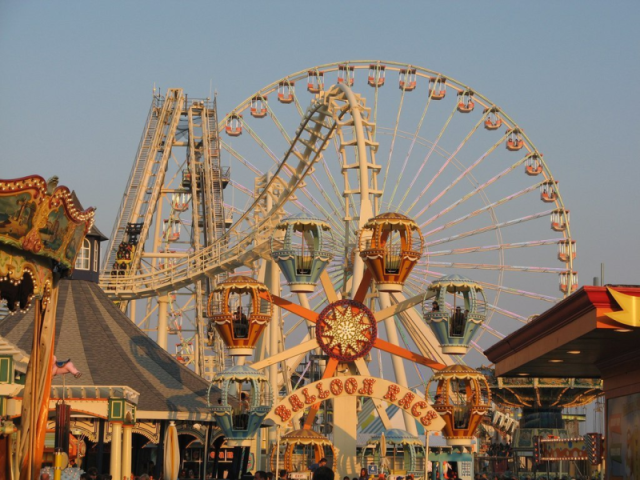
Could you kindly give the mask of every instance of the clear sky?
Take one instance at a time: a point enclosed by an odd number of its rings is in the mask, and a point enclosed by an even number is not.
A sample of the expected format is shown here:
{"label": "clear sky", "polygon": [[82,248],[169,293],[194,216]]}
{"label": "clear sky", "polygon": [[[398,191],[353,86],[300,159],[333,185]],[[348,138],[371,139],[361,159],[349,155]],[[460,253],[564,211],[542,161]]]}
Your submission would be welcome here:
{"label": "clear sky", "polygon": [[97,225],[108,235],[124,190],[148,110],[154,84],[162,88],[180,86],[192,96],[205,97],[213,84],[223,114],[259,88],[287,74],[321,63],[366,58],[406,62],[437,70],[470,85],[507,109],[546,155],[572,216],[572,235],[578,242],[577,266],[581,283],[590,283],[604,261],[608,283],[640,284],[639,221],[639,126],[636,88],[640,74],[640,2],[566,1],[509,2],[505,1],[410,2],[392,1],[307,2],[115,1],[104,2],[0,0],[0,177],[12,178],[34,173],[44,176],[59,175],[61,183],[75,189],[84,204],[98,207]]}

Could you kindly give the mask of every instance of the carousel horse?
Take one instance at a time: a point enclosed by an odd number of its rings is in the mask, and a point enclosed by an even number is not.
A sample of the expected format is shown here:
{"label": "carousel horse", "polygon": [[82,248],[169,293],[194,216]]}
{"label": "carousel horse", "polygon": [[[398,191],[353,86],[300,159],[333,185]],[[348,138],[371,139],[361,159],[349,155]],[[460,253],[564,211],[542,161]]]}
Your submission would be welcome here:
{"label": "carousel horse", "polygon": [[53,376],[66,374],[70,373],[76,378],[78,378],[83,374],[77,370],[73,364],[69,359],[62,361],[57,361],[57,359],[54,355],[53,360],[54,360],[53,365]]}

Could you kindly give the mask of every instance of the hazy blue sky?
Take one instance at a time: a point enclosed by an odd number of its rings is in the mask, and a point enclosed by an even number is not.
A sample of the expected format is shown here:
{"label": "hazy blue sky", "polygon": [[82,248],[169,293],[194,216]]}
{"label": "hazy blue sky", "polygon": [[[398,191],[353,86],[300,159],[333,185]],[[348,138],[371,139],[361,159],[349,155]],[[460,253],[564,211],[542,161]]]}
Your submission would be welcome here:
{"label": "hazy blue sky", "polygon": [[386,1],[310,2],[88,1],[0,1],[0,177],[9,178],[35,173],[46,177],[57,174],[62,183],[76,190],[84,205],[98,206],[97,226],[109,234],[129,174],[155,84],[164,89],[177,85],[193,96],[208,96],[211,83],[217,91],[222,114],[259,88],[291,72],[322,63],[369,57],[406,62],[437,70],[470,85],[505,107],[552,162],[550,166],[560,185],[565,202],[571,211],[573,236],[578,240],[578,267],[581,283],[589,283],[605,261],[607,282],[640,284],[639,224],[638,219],[640,167],[639,156],[637,86],[640,75],[640,2],[546,1],[515,2],[500,1],[414,2]]}

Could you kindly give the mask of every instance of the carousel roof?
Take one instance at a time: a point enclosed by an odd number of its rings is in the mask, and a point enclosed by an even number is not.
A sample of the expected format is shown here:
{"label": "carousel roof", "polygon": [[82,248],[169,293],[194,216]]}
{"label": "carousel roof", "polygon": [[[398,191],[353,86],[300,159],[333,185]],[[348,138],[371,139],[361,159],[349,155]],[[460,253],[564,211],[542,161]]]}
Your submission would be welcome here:
{"label": "carousel roof", "polygon": [[[415,436],[404,430],[398,429],[391,429],[384,432],[385,438],[387,444],[418,444],[422,446],[423,442],[419,437]],[[381,439],[381,435],[369,441],[374,444],[379,443]]]}
{"label": "carousel roof", "polygon": [[[208,383],[189,369],[178,362],[134,324],[105,294],[96,283],[82,280],[61,280],[59,284],[59,297],[56,317],[55,348],[54,352],[58,360],[71,359],[75,366],[82,374],[79,379],[67,374],[65,380],[68,388],[78,385],[127,386],[140,393],[138,411],[203,413],[208,411],[206,403]],[[0,335],[25,351],[31,351],[33,328],[34,308],[27,312],[5,317],[0,322]],[[52,385],[62,385],[62,376],[55,376]]]}
{"label": "carousel roof", "polygon": [[311,429],[301,429],[299,430],[295,430],[282,436],[281,441],[283,443],[295,443],[307,445],[332,445],[332,442],[321,434]]}

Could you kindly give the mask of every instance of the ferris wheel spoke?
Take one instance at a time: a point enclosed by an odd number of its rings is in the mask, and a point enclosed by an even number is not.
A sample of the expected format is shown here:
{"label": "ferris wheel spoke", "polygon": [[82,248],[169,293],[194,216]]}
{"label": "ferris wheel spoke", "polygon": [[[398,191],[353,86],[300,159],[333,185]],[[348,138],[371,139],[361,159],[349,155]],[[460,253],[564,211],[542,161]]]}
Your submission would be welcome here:
{"label": "ferris wheel spoke", "polygon": [[[280,164],[280,160],[277,156],[268,146],[249,125],[242,117],[241,122],[245,131],[249,134],[254,141],[267,155],[273,162],[276,165]],[[285,165],[285,171],[289,171],[293,168],[289,165]]]}
{"label": "ferris wheel spoke", "polygon": [[295,107],[299,114],[300,118],[304,118],[304,110],[301,106],[299,99],[296,92],[295,87],[294,87],[292,91],[292,94],[294,102]]}
{"label": "ferris wheel spoke", "polygon": [[[544,301],[548,303],[557,303],[560,299],[560,298],[529,291],[507,287],[503,285],[499,285],[484,281],[475,281],[480,285],[486,289],[523,297]],[[424,290],[431,283],[428,282],[426,277],[432,277],[435,279],[443,277],[445,275],[438,272],[428,270],[417,267],[414,270],[417,275],[412,275],[407,281],[408,286],[416,291]]]}
{"label": "ferris wheel spoke", "polygon": [[[391,429],[392,425],[388,416],[386,412],[386,407],[381,400],[373,398],[371,399],[380,419],[382,422],[385,429]],[[371,375],[366,361],[362,358],[355,359],[355,364],[358,370],[358,373],[363,376],[370,377]]]}
{"label": "ferris wheel spoke", "polygon": [[434,294],[426,294],[422,293],[414,296],[410,298],[394,304],[390,306],[379,311],[375,312],[374,316],[377,322],[379,322],[395,315],[399,314],[408,309],[413,307],[426,300],[436,295]]}
{"label": "ferris wheel spoke", "polygon": [[513,271],[543,273],[560,273],[566,271],[566,268],[548,267],[522,266],[501,265],[491,264],[470,263],[452,262],[440,262],[430,261],[429,265],[439,268],[471,269],[488,270]]}
{"label": "ferris wheel spoke", "polygon": [[544,301],[550,303],[557,303],[560,299],[560,298],[533,292],[512,288],[507,287],[503,285],[498,285],[487,282],[478,281],[480,282],[476,282],[487,289],[491,290],[500,291],[508,294]]}
{"label": "ferris wheel spoke", "polygon": [[303,355],[319,347],[317,340],[313,338],[299,344],[261,360],[252,364],[252,368],[259,370],[278,363],[285,360],[295,357],[299,355]]}
{"label": "ferris wheel spoke", "polygon": [[[472,171],[486,159],[487,159],[492,152],[499,146],[501,142],[496,142],[493,146],[482,155],[473,163],[459,174],[459,176],[451,182],[424,207],[415,215],[415,219],[419,218],[426,212],[447,193],[457,185],[462,180],[468,177]],[[461,203],[467,199],[465,195],[459,202]],[[447,209],[443,210],[446,214]],[[455,205],[451,207],[451,209],[455,207]],[[439,171],[437,175],[441,174]],[[483,189],[477,190],[482,191]]]}
{"label": "ferris wheel spoke", "polygon": [[[454,104],[451,112],[444,124],[435,140],[431,145],[430,149],[425,156],[414,178],[410,184],[401,201],[398,208],[400,208],[413,188],[419,178],[421,173],[431,156],[438,146],[439,143],[451,122],[456,112],[457,106]],[[420,199],[420,196],[408,207],[407,213],[411,212]]]}
{"label": "ferris wheel spoke", "polygon": [[246,167],[251,171],[258,177],[265,175],[263,172],[245,158],[238,152],[234,149],[227,143],[221,140],[222,147],[242,164]]}
{"label": "ferris wheel spoke", "polygon": [[328,303],[333,303],[341,299],[334,288],[333,283],[328,273],[325,269],[320,276],[321,283],[326,295]]}
{"label": "ferris wheel spoke", "polygon": [[[311,174],[312,179],[325,199],[332,207],[334,215],[331,215],[313,196],[306,187],[298,188],[309,200],[313,205],[321,211],[328,221],[332,222],[336,227],[335,217],[340,215],[340,214],[317,181]],[[281,162],[274,153],[268,146],[247,123],[243,118],[242,123],[246,130],[253,139],[267,155],[272,160],[275,165]],[[309,215],[314,216],[313,212],[299,200],[294,200],[292,203],[296,204],[302,211]],[[291,166],[286,165],[284,169],[285,174],[288,178],[292,177],[294,173]],[[281,126],[274,113],[270,116],[277,126]],[[282,132],[290,145],[291,140],[286,132]],[[292,153],[302,156],[294,146]]]}
{"label": "ferris wheel spoke", "polygon": [[415,131],[412,137],[410,145],[407,153],[404,160],[400,173],[397,178],[393,189],[391,197],[388,202],[389,205],[393,204],[393,201],[395,197],[398,187],[403,176],[409,160],[415,146],[425,118],[432,100],[432,96],[430,95],[427,100],[426,104]]}
{"label": "ferris wheel spoke", "polygon": [[500,229],[516,225],[541,218],[550,215],[553,210],[549,210],[518,218],[472,230],[459,234],[425,243],[425,247],[429,247],[469,237],[498,229]]}
{"label": "ferris wheel spoke", "polygon": [[[372,107],[373,121],[374,125],[378,125],[377,119],[378,109],[379,87],[378,82],[375,82],[374,100],[373,109]],[[372,139],[375,143],[376,139],[377,133],[377,128],[373,131]]]}
{"label": "ferris wheel spoke", "polygon": [[422,356],[392,343],[386,341],[378,337],[375,340],[373,346],[381,350],[396,356],[428,367],[435,370],[441,370],[446,366],[435,361]]}
{"label": "ferris wheel spoke", "polygon": [[[483,192],[488,187],[511,172],[516,168],[525,162],[526,158],[523,158],[510,167],[504,170],[486,182],[478,186],[473,190],[446,208],[423,223],[422,226],[426,226],[456,208],[477,194]],[[539,184],[535,185],[539,187]]]}
{"label": "ferris wheel spoke", "polygon": [[[506,317],[511,318],[518,321],[522,323],[527,323],[528,319],[523,316],[505,309],[493,304],[487,303],[486,306],[487,310],[498,313]],[[487,321],[487,328],[489,324]]]}
{"label": "ferris wheel spoke", "polygon": [[[409,212],[416,205],[429,190],[431,187],[439,178],[449,165],[453,162],[457,155],[463,148],[482,124],[483,124],[483,116],[475,125],[467,135],[460,143],[455,150],[451,153],[435,175],[431,179],[416,198],[410,207]],[[423,214],[427,207],[425,207],[414,217],[417,218]],[[428,205],[432,205],[436,200],[432,200]],[[480,162],[486,154],[480,157]],[[443,193],[436,197],[437,200]],[[499,145],[498,141],[495,146]],[[433,147],[435,149],[435,143]]]}
{"label": "ferris wheel spoke", "polygon": [[[303,428],[308,430],[313,426],[314,420],[316,416],[321,405],[321,401],[317,403],[312,405],[309,410]],[[324,380],[332,377],[336,371],[338,366],[338,360],[334,358],[330,358],[327,362],[323,375],[321,379]]]}
{"label": "ferris wheel spoke", "polygon": [[383,197],[380,201],[384,204],[384,193],[386,190],[386,184],[389,177],[389,170],[391,165],[395,143],[397,136],[398,130],[401,114],[403,108],[404,100],[406,89],[402,89],[401,99],[400,100],[396,116],[395,124],[392,136],[391,143],[388,156],[387,164],[385,170],[383,185],[382,189],[383,193]]}
{"label": "ferris wheel spoke", "polygon": [[273,294],[269,295],[269,294],[265,292],[261,292],[259,296],[265,300],[269,301],[275,305],[303,318],[313,323],[317,322],[318,314],[311,310],[305,308],[299,305],[289,301],[283,298]]}
{"label": "ferris wheel spoke", "polygon": [[[548,245],[557,245],[559,241],[565,240],[564,237],[554,239],[540,240],[524,242],[511,243],[495,245],[470,247],[447,250],[433,251],[428,252],[428,258],[439,256],[466,254],[510,249],[534,247]],[[431,262],[427,259],[420,259],[417,264],[427,264]]]}
{"label": "ferris wheel spoke", "polygon": [[360,284],[353,299],[355,301],[360,303],[364,302],[365,298],[373,279],[373,277],[370,270],[367,268],[364,273]]}
{"label": "ferris wheel spoke", "polygon": [[[340,204],[340,209],[344,216],[345,204],[344,199],[340,191],[337,183],[332,173],[324,156],[321,158],[321,163],[326,174],[329,179],[334,192],[336,198]],[[337,141],[334,137],[334,145],[336,146],[336,150],[338,149],[337,145]]]}

